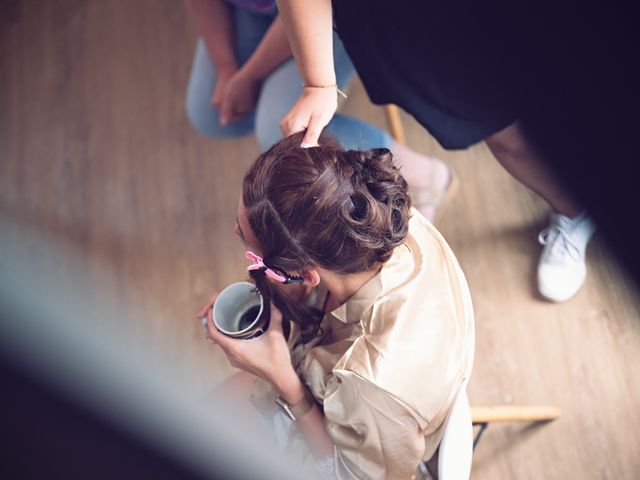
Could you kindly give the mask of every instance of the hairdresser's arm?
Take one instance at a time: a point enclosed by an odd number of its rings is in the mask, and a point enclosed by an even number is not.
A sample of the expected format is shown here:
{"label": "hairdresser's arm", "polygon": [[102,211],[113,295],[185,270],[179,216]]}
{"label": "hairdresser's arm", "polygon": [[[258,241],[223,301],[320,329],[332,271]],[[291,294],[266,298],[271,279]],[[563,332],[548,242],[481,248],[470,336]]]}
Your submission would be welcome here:
{"label": "hairdresser's arm", "polygon": [[310,146],[317,145],[317,141],[322,130],[330,121],[337,107],[337,92],[335,88],[312,88],[337,84],[333,60],[333,50],[332,11],[331,0],[277,0],[279,11],[301,76],[306,87],[301,96],[281,122],[281,128],[285,136],[307,129],[302,146]]}
{"label": "hairdresser's arm", "polygon": [[[211,302],[200,311],[198,316],[207,315],[207,327],[208,337],[222,348],[231,364],[236,367],[265,379],[274,386],[282,398],[290,404],[295,404],[302,400],[305,394],[304,386],[291,364],[290,352],[282,331],[282,314],[272,305],[270,325],[266,333],[257,338],[249,340],[232,339],[219,332],[213,323],[211,307],[215,300],[215,295]],[[333,446],[324,428],[323,413],[315,403],[313,408],[305,415],[296,422],[308,445],[315,458],[322,459],[333,454]]]}

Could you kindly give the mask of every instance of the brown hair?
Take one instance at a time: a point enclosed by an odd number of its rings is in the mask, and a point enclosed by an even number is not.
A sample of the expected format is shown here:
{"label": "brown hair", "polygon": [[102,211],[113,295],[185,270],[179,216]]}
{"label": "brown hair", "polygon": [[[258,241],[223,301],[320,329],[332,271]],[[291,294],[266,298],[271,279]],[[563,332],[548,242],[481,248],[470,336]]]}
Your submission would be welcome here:
{"label": "brown hair", "polygon": [[[320,146],[304,149],[299,147],[304,133],[299,133],[280,141],[258,157],[245,175],[243,185],[243,201],[251,228],[260,243],[265,263],[286,271],[300,271],[312,265],[345,274],[372,270],[389,259],[394,248],[403,243],[408,231],[410,201],[405,180],[393,163],[391,151],[384,148],[361,151],[343,149],[333,137],[323,133],[319,141]],[[257,286],[284,314],[314,335],[323,314],[311,311],[299,302],[292,302],[277,289],[271,288],[263,274],[253,274]]]}

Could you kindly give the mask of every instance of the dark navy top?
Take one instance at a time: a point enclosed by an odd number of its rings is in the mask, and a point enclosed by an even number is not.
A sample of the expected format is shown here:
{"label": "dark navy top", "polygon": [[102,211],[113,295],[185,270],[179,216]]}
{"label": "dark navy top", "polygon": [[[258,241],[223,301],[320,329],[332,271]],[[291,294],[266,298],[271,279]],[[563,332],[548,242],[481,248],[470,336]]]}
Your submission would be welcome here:
{"label": "dark navy top", "polygon": [[413,115],[446,149],[466,148],[512,123],[516,118],[520,69],[513,67],[518,61],[517,43],[512,33],[513,25],[494,25],[482,9],[482,2],[470,0],[333,0],[335,27],[372,101],[378,104],[394,103]]}

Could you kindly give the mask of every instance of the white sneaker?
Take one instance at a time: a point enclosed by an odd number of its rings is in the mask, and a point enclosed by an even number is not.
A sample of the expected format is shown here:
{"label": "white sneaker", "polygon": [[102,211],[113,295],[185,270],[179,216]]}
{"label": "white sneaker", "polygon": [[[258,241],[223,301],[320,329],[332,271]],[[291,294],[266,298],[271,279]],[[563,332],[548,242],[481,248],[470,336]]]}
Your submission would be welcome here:
{"label": "white sneaker", "polygon": [[586,279],[585,251],[588,243],[595,231],[595,225],[586,212],[572,218],[552,211],[550,218],[550,226],[539,234],[538,241],[544,246],[538,266],[538,289],[541,295],[550,301],[561,302],[567,300],[577,293]]}

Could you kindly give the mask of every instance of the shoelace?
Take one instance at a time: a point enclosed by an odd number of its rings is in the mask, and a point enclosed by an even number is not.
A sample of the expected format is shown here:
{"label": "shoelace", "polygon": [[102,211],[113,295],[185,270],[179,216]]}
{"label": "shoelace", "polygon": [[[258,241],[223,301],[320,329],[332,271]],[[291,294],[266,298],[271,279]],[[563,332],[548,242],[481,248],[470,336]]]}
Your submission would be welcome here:
{"label": "shoelace", "polygon": [[571,239],[571,234],[575,226],[569,217],[561,217],[552,225],[540,232],[538,236],[538,240],[541,245],[550,245],[548,255],[552,258],[559,260],[563,260],[566,254],[576,261],[580,261],[581,257],[579,247],[574,244]]}

